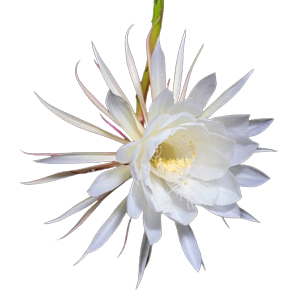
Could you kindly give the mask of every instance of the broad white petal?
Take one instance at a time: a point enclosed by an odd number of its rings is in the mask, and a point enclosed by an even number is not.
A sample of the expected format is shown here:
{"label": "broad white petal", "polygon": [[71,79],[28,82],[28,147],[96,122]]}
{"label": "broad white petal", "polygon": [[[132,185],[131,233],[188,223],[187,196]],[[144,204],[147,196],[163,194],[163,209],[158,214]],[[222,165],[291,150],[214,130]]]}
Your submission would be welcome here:
{"label": "broad white petal", "polygon": [[177,102],[179,99],[181,87],[182,75],[183,69],[184,51],[185,40],[186,36],[186,32],[184,32],[184,34],[182,38],[178,54],[177,59],[175,71],[174,80],[173,95],[174,93],[174,102]]}
{"label": "broad white petal", "polygon": [[35,161],[39,163],[54,164],[71,164],[92,163],[98,163],[103,162],[116,161],[116,153],[112,152],[105,152],[101,153],[93,152],[87,153],[89,152],[79,152],[77,153],[65,153],[57,155],[52,156],[47,158],[37,160]]}
{"label": "broad white petal", "polygon": [[136,182],[138,181],[134,180],[131,187],[128,197],[127,204],[127,212],[130,217],[134,218],[138,218],[141,213],[142,212],[145,205],[145,196],[143,191],[142,184]]}
{"label": "broad white petal", "polygon": [[139,140],[141,138],[141,134],[136,124],[136,119],[133,114],[132,109],[128,103],[122,98],[114,94],[110,91],[109,91],[106,98],[106,103],[110,113],[111,113],[116,120],[118,120],[118,124],[135,140]]}
{"label": "broad white petal", "polygon": [[172,201],[172,212],[168,213],[166,213],[166,216],[172,220],[185,226],[191,223],[196,217],[198,213],[198,211],[197,207],[193,204],[187,201],[187,200],[172,192],[170,194]]}
{"label": "broad white petal", "polygon": [[178,184],[170,184],[172,190],[176,193],[184,198],[191,203],[197,205],[209,205],[211,206],[215,204],[218,198],[219,194],[219,187],[215,184],[211,182],[215,181],[206,182],[196,178],[192,178],[186,177],[182,183]]}
{"label": "broad white petal", "polygon": [[199,272],[201,265],[201,255],[196,239],[192,230],[190,226],[182,226],[181,224],[175,223],[178,234],[179,240],[181,244],[183,250],[186,257],[194,268],[195,268],[195,270]]}
{"label": "broad white petal", "polygon": [[205,77],[198,82],[189,95],[189,98],[192,98],[198,101],[199,105],[204,109],[215,90],[217,85],[216,76],[215,72]]}
{"label": "broad white petal", "polygon": [[228,131],[241,135],[246,135],[246,132],[249,125],[249,116],[251,115],[226,115],[228,116],[217,117],[212,119],[213,121],[217,121],[222,123]]}
{"label": "broad white petal", "polygon": [[125,47],[126,59],[129,72],[139,100],[144,116],[146,124],[148,119],[147,110],[145,104],[145,100],[143,94],[141,83],[136,67],[130,48],[129,49],[128,38],[129,30],[132,28],[130,27],[127,32],[126,34],[125,41]]}
{"label": "broad white petal", "polygon": [[269,127],[274,120],[275,119],[270,118],[268,119],[256,119],[250,120],[249,126],[247,130],[247,134],[249,137],[257,135],[261,133]]}
{"label": "broad white petal", "polygon": [[233,85],[219,96],[209,107],[207,107],[201,116],[203,118],[208,118],[210,117],[223,106],[235,96],[240,90],[244,85],[253,72],[253,70],[252,70],[248,73]]}
{"label": "broad white petal", "polygon": [[236,144],[234,148],[234,151],[231,164],[233,166],[238,165],[242,163],[252,156],[256,151],[258,147],[258,144],[254,142],[250,139],[244,136],[232,133],[228,134],[228,137],[235,141]]}
{"label": "broad white petal", "polygon": [[76,264],[80,262],[86,255],[94,251],[95,251],[104,245],[107,240],[108,240],[118,227],[120,224],[126,213],[126,208],[127,196],[117,207],[111,215],[101,227],[96,234],[88,248],[80,259]]}
{"label": "broad white petal", "polygon": [[156,117],[164,114],[173,106],[174,102],[173,97],[173,93],[167,89],[165,88],[159,95],[155,97],[149,109],[149,113],[148,118],[149,116],[149,121],[151,121]]}
{"label": "broad white petal", "polygon": [[240,186],[247,187],[254,187],[263,184],[270,179],[268,176],[259,170],[251,166],[245,165],[240,165],[230,168],[230,170],[235,177],[235,178]]}
{"label": "broad white petal", "polygon": [[125,95],[119,86],[109,70],[101,58],[95,47],[93,43],[92,42],[92,46],[99,68],[106,83],[109,88],[114,94],[119,96],[126,100],[127,99]]}
{"label": "broad white petal", "polygon": [[60,216],[52,220],[46,222],[45,224],[51,224],[62,220],[84,209],[91,205],[99,199],[99,197],[88,197],[88,198],[84,200],[77,204]]}
{"label": "broad white petal", "polygon": [[185,112],[189,113],[194,116],[197,117],[201,114],[202,110],[202,108],[197,100],[193,99],[187,99],[187,100],[179,102],[173,105],[166,113],[172,115],[179,114],[177,113]]}
{"label": "broad white petal", "polygon": [[52,112],[60,118],[69,123],[77,127],[93,133],[99,134],[100,135],[111,139],[121,143],[124,144],[129,142],[125,140],[106,131],[98,127],[80,119],[72,115],[62,111],[52,106],[42,99],[39,95],[35,93],[35,94],[44,106],[46,107]]}
{"label": "broad white petal", "polygon": [[146,205],[146,206],[143,213],[143,219],[145,232],[147,236],[149,244],[152,245],[157,242],[158,242],[161,237],[162,233],[161,224],[161,214],[154,211],[153,211],[149,205]]}
{"label": "broad white petal", "polygon": [[138,145],[139,144],[135,142],[131,142],[125,145],[124,145],[118,149],[116,156],[116,160],[121,163],[125,164],[130,162],[135,150]]}
{"label": "broad white petal", "polygon": [[142,279],[144,272],[145,269],[147,265],[151,251],[151,247],[149,243],[147,238],[146,233],[144,233],[140,250],[139,265],[138,279],[136,288],[138,287]]}
{"label": "broad white petal", "polygon": [[112,190],[119,186],[126,181],[131,178],[130,167],[128,166],[120,166],[102,173],[97,177],[89,189],[88,192],[89,195],[95,197],[102,194]]}
{"label": "broad white petal", "polygon": [[154,100],[166,87],[166,74],[165,59],[164,54],[161,48],[160,42],[160,38],[158,38],[151,59],[151,67],[150,65],[151,70],[150,75],[151,73],[151,82],[153,94],[152,97]]}
{"label": "broad white petal", "polygon": [[219,193],[218,198],[215,204],[218,205],[229,205],[237,202],[242,197],[240,189],[234,176],[229,172],[227,172],[226,175],[219,179],[217,179],[213,181],[214,185],[218,187]]}

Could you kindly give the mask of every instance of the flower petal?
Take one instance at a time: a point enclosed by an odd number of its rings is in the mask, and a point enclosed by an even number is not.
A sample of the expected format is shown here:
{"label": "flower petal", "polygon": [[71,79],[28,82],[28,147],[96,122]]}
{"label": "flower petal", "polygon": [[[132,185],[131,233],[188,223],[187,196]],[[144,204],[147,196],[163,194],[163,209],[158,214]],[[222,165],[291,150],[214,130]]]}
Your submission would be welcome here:
{"label": "flower petal", "polygon": [[191,75],[194,65],[195,65],[198,58],[200,54],[201,53],[204,46],[205,45],[202,45],[195,58],[190,68],[185,81],[180,98],[180,102],[181,101],[185,99],[188,86]]}
{"label": "flower petal", "polygon": [[131,26],[126,33],[125,42],[125,47],[126,59],[129,72],[134,86],[141,105],[142,111],[145,119],[145,123],[147,124],[148,118],[147,110],[145,105],[145,101],[142,90],[141,83],[136,67],[128,42],[128,35],[131,28]]}
{"label": "flower petal", "polygon": [[76,152],[74,153],[65,153],[57,155],[52,156],[47,158],[37,160],[35,161],[39,163],[54,164],[71,164],[92,163],[98,163],[103,162],[116,161],[116,153],[114,152],[101,152],[103,153],[92,152],[88,153],[88,152]]}
{"label": "flower petal", "polygon": [[240,186],[247,187],[254,187],[263,184],[270,179],[268,176],[259,170],[253,167],[246,165],[240,165],[230,168],[230,170],[235,177],[235,178]]}
{"label": "flower petal", "polygon": [[155,97],[149,109],[149,113],[148,118],[149,116],[149,121],[151,121],[156,117],[164,114],[173,106],[174,102],[173,97],[173,93],[169,91],[169,90],[165,88],[159,95]]}
{"label": "flower petal", "polygon": [[228,131],[241,135],[246,135],[246,131],[249,125],[249,119],[250,115],[226,115],[228,116],[217,117],[212,119],[213,121],[217,121],[222,123]]}
{"label": "flower petal", "polygon": [[185,226],[191,223],[196,217],[198,213],[198,210],[196,206],[180,196],[170,191],[170,195],[172,200],[172,212],[170,213],[166,213],[166,216],[172,220]]}
{"label": "flower petal", "polygon": [[267,148],[263,148],[259,147],[260,148],[257,148],[255,152],[257,153],[264,152],[277,152],[277,150]]}
{"label": "flower petal", "polygon": [[108,240],[118,227],[120,224],[126,213],[126,208],[127,196],[117,207],[111,215],[101,227],[96,234],[88,248],[80,259],[76,263],[76,264],[80,262],[86,255],[94,251],[95,251],[104,245],[107,240]]}
{"label": "flower petal", "polygon": [[137,126],[137,121],[138,123],[140,122],[136,119],[136,115],[134,116],[132,112],[132,109],[128,103],[122,98],[114,94],[110,91],[109,91],[106,98],[106,103],[109,110],[113,117],[118,120],[118,124],[135,140],[137,140],[141,138],[141,134]]}
{"label": "flower petal", "polygon": [[207,76],[200,80],[192,90],[189,95],[189,98],[192,98],[198,101],[199,105],[204,109],[215,90],[217,85],[216,76],[217,75],[214,73]]}
{"label": "flower petal", "polygon": [[95,197],[99,195],[103,194],[114,189],[119,186],[126,181],[131,177],[130,171],[130,167],[128,166],[121,166],[119,167],[118,167],[102,173],[97,177],[89,189],[88,192],[89,195]]}
{"label": "flower petal", "polygon": [[151,247],[148,241],[146,233],[144,233],[143,237],[140,251],[139,264],[139,268],[138,279],[137,283],[136,288],[138,288],[143,276],[145,268],[146,268],[148,260],[149,260],[149,256],[151,252]]}
{"label": "flower petal", "polygon": [[61,221],[62,220],[84,209],[91,205],[99,199],[99,197],[88,197],[88,198],[84,200],[77,204],[60,216],[56,218],[49,221],[45,222],[45,224],[50,224]]}
{"label": "flower petal", "polygon": [[99,102],[96,98],[83,84],[80,80],[77,71],[78,65],[80,61],[79,60],[75,67],[75,76],[77,80],[77,81],[85,94],[97,108],[101,111],[107,116],[114,121],[116,121],[115,120],[105,107]]}
{"label": "flower petal", "polygon": [[157,242],[158,242],[161,237],[162,233],[161,224],[161,214],[154,211],[153,211],[149,205],[146,205],[143,212],[143,219],[145,232],[147,236],[149,244],[152,245]]}
{"label": "flower petal", "polygon": [[141,183],[137,183],[136,180],[134,180],[131,187],[128,197],[127,204],[127,212],[130,217],[137,219],[141,213],[142,212],[145,205],[145,197]]}
{"label": "flower petal", "polygon": [[198,273],[201,267],[201,255],[196,239],[192,230],[190,226],[183,226],[179,223],[175,223],[179,239],[180,242],[183,250],[186,257],[194,268]]}
{"label": "flower petal", "polygon": [[98,64],[99,70],[100,70],[105,81],[110,90],[116,95],[121,97],[126,100],[127,99],[125,95],[119,86],[109,70],[101,58],[95,47],[93,43],[92,42],[92,47]]}
{"label": "flower petal", "polygon": [[206,206],[202,206],[210,212],[221,217],[226,218],[239,218],[241,217],[241,213],[239,207],[236,203],[234,203],[230,205],[223,205]]}
{"label": "flower petal", "polygon": [[249,137],[257,135],[261,133],[269,127],[274,120],[275,119],[270,118],[266,119],[256,119],[250,120],[249,126],[247,130],[247,134]]}
{"label": "flower petal", "polygon": [[135,150],[138,145],[139,144],[135,142],[131,142],[129,143],[124,145],[119,148],[116,155],[116,160],[121,163],[125,164],[130,162]]}
{"label": "flower petal", "polygon": [[151,70],[150,75],[151,73],[151,84],[152,88],[151,90],[153,93],[152,98],[155,99],[166,87],[166,74],[165,59],[164,54],[161,48],[160,42],[160,38],[158,37],[151,59],[150,66]]}
{"label": "flower petal", "polygon": [[212,181],[217,188],[218,186],[219,194],[218,198],[215,204],[218,205],[229,205],[237,202],[242,197],[240,189],[234,176],[229,172],[227,172],[226,175],[219,179]]}
{"label": "flower petal", "polygon": [[23,184],[29,185],[46,183],[50,182],[69,177],[76,175],[90,173],[88,172],[93,172],[111,168],[115,167],[119,165],[119,163],[115,162],[111,162],[113,163],[109,163],[93,166],[92,166],[85,168],[68,171],[61,172],[57,173],[35,180],[28,182],[23,182]]}
{"label": "flower petal", "polygon": [[238,165],[244,162],[245,161],[255,153],[258,147],[258,144],[254,142],[250,139],[244,136],[236,134],[230,134],[232,133],[228,134],[228,137],[235,141],[236,144],[234,148],[234,151],[231,164],[233,166]]}
{"label": "flower petal", "polygon": [[241,208],[240,207],[241,214],[241,218],[247,220],[254,222],[258,222],[258,223],[260,222],[251,215],[243,209]]}
{"label": "flower petal", "polygon": [[208,107],[205,110],[201,116],[203,118],[208,118],[210,117],[223,106],[235,96],[240,90],[244,85],[253,72],[253,70],[252,70],[248,73],[233,85],[224,92]]}
{"label": "flower petal", "polygon": [[129,142],[125,140],[106,131],[98,127],[80,119],[72,115],[62,111],[52,106],[45,101],[36,93],[35,94],[44,106],[46,107],[52,112],[65,121],[77,127],[100,135],[111,139],[121,143],[124,144]]}
{"label": "flower petal", "polygon": [[185,40],[186,36],[186,32],[184,32],[181,42],[180,47],[178,53],[175,71],[174,80],[173,92],[174,96],[174,102],[177,102],[179,99],[181,87],[182,75],[183,70],[184,50]]}
{"label": "flower petal", "polygon": [[187,100],[179,102],[175,104],[171,107],[169,109],[166,113],[167,114],[174,115],[183,112],[183,111],[189,113],[194,116],[197,117],[201,114],[202,110],[202,108],[199,104],[199,102],[195,99],[187,99]]}

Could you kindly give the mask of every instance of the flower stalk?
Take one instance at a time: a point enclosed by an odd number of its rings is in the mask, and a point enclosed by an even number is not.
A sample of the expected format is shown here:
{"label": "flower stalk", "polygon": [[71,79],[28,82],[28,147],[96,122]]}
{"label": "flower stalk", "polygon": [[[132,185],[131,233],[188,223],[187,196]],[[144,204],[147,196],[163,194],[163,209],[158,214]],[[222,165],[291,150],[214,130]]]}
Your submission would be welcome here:
{"label": "flower stalk", "polygon": [[[151,36],[150,41],[151,53],[153,52],[156,44],[156,42],[160,34],[162,24],[164,5],[164,0],[154,0],[154,5],[152,21],[152,26],[154,26]],[[147,60],[143,75],[141,83],[143,95],[145,100],[146,101],[149,88],[150,84],[150,78],[149,73],[148,62]],[[137,95],[136,98],[137,102],[136,111],[137,115],[142,124],[143,123],[144,123],[142,111],[140,101],[140,100]]]}

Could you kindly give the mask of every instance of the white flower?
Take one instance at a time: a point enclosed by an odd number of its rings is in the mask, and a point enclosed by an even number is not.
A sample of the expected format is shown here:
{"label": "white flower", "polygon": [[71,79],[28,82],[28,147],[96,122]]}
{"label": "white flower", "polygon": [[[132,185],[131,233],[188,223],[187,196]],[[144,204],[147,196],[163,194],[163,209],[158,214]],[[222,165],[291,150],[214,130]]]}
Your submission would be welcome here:
{"label": "white flower", "polygon": [[201,255],[194,235],[189,225],[197,215],[197,205],[223,218],[240,218],[256,221],[253,217],[236,204],[241,198],[240,186],[258,186],[270,178],[260,171],[243,163],[256,152],[273,151],[260,147],[249,138],[264,131],[271,123],[272,119],[249,120],[249,115],[233,115],[211,118],[214,113],[236,95],[251,75],[252,71],[247,74],[223,93],[207,107],[208,102],[216,88],[216,75],[212,74],[200,80],[186,98],[189,79],[200,50],[181,89],[185,33],[180,46],[175,71],[173,93],[166,86],[165,62],[159,39],[151,57],[148,43],[147,51],[151,83],[151,92],[153,101],[147,113],[140,81],[132,55],[128,45],[128,32],[125,45],[127,63],[132,80],[141,103],[145,124],[141,123],[128,100],[93,46],[98,66],[110,90],[107,95],[105,107],[91,94],[78,78],[76,64],[76,77],[81,87],[90,100],[108,117],[125,131],[125,135],[105,119],[122,137],[117,136],[53,107],[37,96],[43,104],[59,117],[78,127],[117,141],[123,144],[116,153],[100,152],[90,153],[38,154],[51,156],[37,161],[44,163],[106,163],[82,169],[58,173],[41,179],[29,182],[27,184],[41,183],[89,172],[108,169],[97,177],[88,191],[90,197],[76,205],[61,216],[47,223],[59,221],[90,206],[91,207],[67,235],[80,226],[108,195],[132,177],[133,182],[129,193],[99,230],[82,258],[101,247],[117,228],[127,212],[130,217],[138,218],[143,211],[144,228],[145,232],[141,248],[140,264],[138,285],[141,279],[150,254],[151,246],[161,238],[161,215],[163,214],[175,222],[180,242],[186,256],[195,269],[199,270],[202,264]]}

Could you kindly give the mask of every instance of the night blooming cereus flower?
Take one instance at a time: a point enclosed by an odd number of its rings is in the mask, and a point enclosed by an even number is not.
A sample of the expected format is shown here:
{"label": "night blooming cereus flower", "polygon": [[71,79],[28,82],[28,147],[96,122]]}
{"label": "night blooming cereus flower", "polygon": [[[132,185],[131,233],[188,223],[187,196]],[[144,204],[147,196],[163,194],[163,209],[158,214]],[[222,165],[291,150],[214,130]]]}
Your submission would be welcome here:
{"label": "night blooming cereus flower", "polygon": [[[193,67],[201,51],[200,50],[182,85],[182,79],[185,33],[180,46],[175,71],[173,91],[169,90],[166,83],[165,59],[158,39],[152,55],[150,48],[150,33],[147,40],[147,53],[150,78],[150,87],[153,101],[148,112],[140,81],[128,43],[128,31],[125,42],[127,65],[141,106],[142,118],[138,117],[121,89],[93,46],[97,64],[109,88],[105,107],[89,92],[79,79],[76,66],[76,77],[82,89],[95,106],[112,121],[104,119],[120,136],[112,134],[52,106],[37,95],[40,101],[51,111],[64,120],[78,127],[111,139],[123,144],[116,153],[100,152],[87,153],[39,154],[50,156],[38,161],[42,163],[58,164],[71,163],[103,163],[92,167],[59,173],[27,183],[31,184],[47,182],[79,174],[109,169],[98,176],[88,190],[89,197],[72,208],[64,214],[48,223],[59,221],[90,206],[89,209],[67,235],[73,231],[83,223],[107,196],[129,179],[133,179],[129,193],[98,231],[82,258],[101,247],[116,230],[126,213],[132,218],[138,218],[143,212],[144,230],[140,256],[138,285],[141,279],[154,243],[158,242],[162,235],[161,216],[165,215],[175,223],[181,245],[186,256],[197,272],[203,264],[198,246],[190,224],[197,215],[197,206],[202,207],[214,214],[223,218],[241,218],[254,221],[257,220],[236,204],[241,198],[240,186],[255,186],[265,183],[269,178],[264,173],[250,166],[242,164],[254,153],[273,150],[261,148],[249,138],[262,132],[270,125],[272,119],[249,120],[249,115],[234,115],[212,118],[213,114],[236,95],[251,75],[251,71],[229,88],[207,107],[208,102],[216,88],[216,75],[212,74],[200,80],[187,97],[187,89]],[[112,123],[117,124],[123,131],[116,128]]]}

